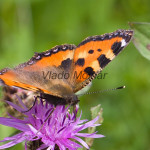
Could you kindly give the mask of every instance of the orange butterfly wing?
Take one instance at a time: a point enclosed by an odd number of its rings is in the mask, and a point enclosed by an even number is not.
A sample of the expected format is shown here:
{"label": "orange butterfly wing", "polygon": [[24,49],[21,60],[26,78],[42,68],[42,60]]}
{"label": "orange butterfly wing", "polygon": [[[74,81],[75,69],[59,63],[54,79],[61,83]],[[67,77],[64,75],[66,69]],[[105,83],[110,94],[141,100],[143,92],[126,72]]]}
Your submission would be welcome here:
{"label": "orange butterfly wing", "polygon": [[52,49],[42,53],[36,53],[28,62],[21,64],[15,68],[13,69],[4,69],[0,71],[0,76],[1,82],[9,86],[13,86],[18,87],[29,90],[34,91],[42,92],[56,96],[61,97],[66,94],[71,93],[73,92],[67,80],[50,79],[43,77],[50,72],[58,74],[64,71],[65,72],[69,70],[70,70],[72,63],[74,52],[74,51],[76,47],[75,45],[61,45],[53,48]]}
{"label": "orange butterfly wing", "polygon": [[87,38],[78,45],[75,51],[74,58],[74,67],[72,79],[74,83],[74,92],[76,92],[78,91],[91,82],[95,77],[110,61],[114,59],[129,42],[130,41],[133,34],[133,31],[129,30],[118,30],[112,33],[106,34],[99,36],[95,36],[89,37]]}

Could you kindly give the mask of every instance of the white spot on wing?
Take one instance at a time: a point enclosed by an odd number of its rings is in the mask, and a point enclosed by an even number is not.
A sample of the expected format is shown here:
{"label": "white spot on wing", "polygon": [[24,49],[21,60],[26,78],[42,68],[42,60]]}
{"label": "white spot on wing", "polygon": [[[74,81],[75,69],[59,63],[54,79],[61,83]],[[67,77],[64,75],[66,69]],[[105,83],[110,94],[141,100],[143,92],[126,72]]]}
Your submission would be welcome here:
{"label": "white spot on wing", "polygon": [[78,58],[86,58],[88,56],[86,51],[82,51],[84,52],[80,52],[78,55]]}
{"label": "white spot on wing", "polygon": [[63,56],[63,58],[64,60],[68,58],[72,59],[73,57],[73,52],[72,51],[68,51],[68,54]]}
{"label": "white spot on wing", "polygon": [[108,59],[112,60],[115,56],[113,52],[111,52],[113,51],[109,49],[107,53],[105,55]]}
{"label": "white spot on wing", "polygon": [[90,65],[94,70],[96,73],[99,69],[100,71],[100,67],[99,64],[97,60],[93,61]]}
{"label": "white spot on wing", "polygon": [[127,46],[125,45],[127,44],[125,40],[123,39],[121,42],[121,47]]}

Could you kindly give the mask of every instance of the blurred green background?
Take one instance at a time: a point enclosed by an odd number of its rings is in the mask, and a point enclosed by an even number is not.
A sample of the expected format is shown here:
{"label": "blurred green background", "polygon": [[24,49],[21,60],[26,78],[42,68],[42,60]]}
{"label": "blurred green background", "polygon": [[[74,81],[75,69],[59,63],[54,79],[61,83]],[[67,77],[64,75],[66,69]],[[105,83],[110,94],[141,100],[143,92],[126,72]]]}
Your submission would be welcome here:
{"label": "blurred green background", "polygon": [[[51,0],[0,0],[0,68],[17,66],[15,65],[26,61],[31,58],[34,52],[41,52],[54,46],[65,43],[78,45],[82,40],[88,36],[112,32],[118,29],[129,29],[128,22],[150,22],[150,0],[73,0],[59,0],[55,1]],[[150,150],[150,62],[140,55],[131,42],[121,54],[106,67],[103,72],[108,74],[104,80],[94,80],[93,85],[90,91],[102,90],[119,86],[125,85],[126,89],[108,92],[101,94],[87,95],[80,97],[80,107],[83,111],[82,119],[86,118],[90,119],[90,108],[99,104],[100,103],[104,109],[103,113],[104,121],[102,126],[98,127],[99,132],[107,137],[100,139],[96,139],[92,148],[96,150],[102,149],[103,150]],[[0,140],[12,133],[12,129],[0,125]],[[19,145],[9,149],[24,149]]]}

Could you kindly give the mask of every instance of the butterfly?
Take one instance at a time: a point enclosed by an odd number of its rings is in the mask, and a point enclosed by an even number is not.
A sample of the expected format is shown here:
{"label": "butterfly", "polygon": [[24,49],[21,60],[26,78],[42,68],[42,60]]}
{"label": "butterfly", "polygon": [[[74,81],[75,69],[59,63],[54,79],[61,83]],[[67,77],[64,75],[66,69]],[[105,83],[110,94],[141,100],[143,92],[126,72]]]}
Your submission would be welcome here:
{"label": "butterfly", "polygon": [[17,87],[39,93],[44,97],[45,97],[48,102],[56,104],[76,104],[79,100],[75,93],[82,89],[90,83],[102,70],[106,65],[110,62],[122,51],[124,47],[126,47],[131,40],[133,35],[133,30],[117,30],[117,31],[110,33],[102,35],[92,36],[88,37],[81,42],[78,46],[71,44],[67,44],[56,46],[51,49],[44,52],[39,53],[35,53],[33,57],[27,62],[23,63],[12,69],[8,68],[5,68],[0,71],[0,83],[3,85]]}

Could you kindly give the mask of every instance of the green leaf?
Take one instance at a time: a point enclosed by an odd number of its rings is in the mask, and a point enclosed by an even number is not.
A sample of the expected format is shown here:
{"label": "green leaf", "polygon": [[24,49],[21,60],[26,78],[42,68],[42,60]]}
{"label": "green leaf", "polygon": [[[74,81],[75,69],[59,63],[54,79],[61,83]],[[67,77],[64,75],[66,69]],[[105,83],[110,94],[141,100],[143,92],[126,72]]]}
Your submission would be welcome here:
{"label": "green leaf", "polygon": [[[102,115],[103,109],[102,109],[100,104],[96,106],[91,108],[91,113],[92,119],[97,118],[95,117],[99,116],[99,118],[97,122],[95,122],[99,124],[103,122],[103,118]],[[95,133],[96,127],[91,127],[93,128],[88,128],[88,133],[93,133],[94,131]]]}
{"label": "green leaf", "polygon": [[[96,123],[100,124],[101,123],[103,122],[103,116],[102,118],[103,109],[102,109],[100,104],[96,106],[91,108],[91,113],[92,119],[97,118],[95,117],[99,116],[99,118]],[[85,138],[85,142],[89,145],[90,148],[92,146],[94,139],[92,138]],[[96,127],[89,127],[88,129],[88,133],[90,133],[90,134],[95,132],[96,131]]]}
{"label": "green leaf", "polygon": [[99,116],[99,121],[98,119],[97,123],[102,123],[103,121],[102,115],[103,109],[102,109],[100,104],[96,106],[91,108],[91,111],[92,119],[97,118],[95,117]]}
{"label": "green leaf", "polygon": [[132,30],[133,28],[134,32],[133,43],[135,46],[144,57],[150,60],[150,23],[138,22],[130,22],[129,24]]}

